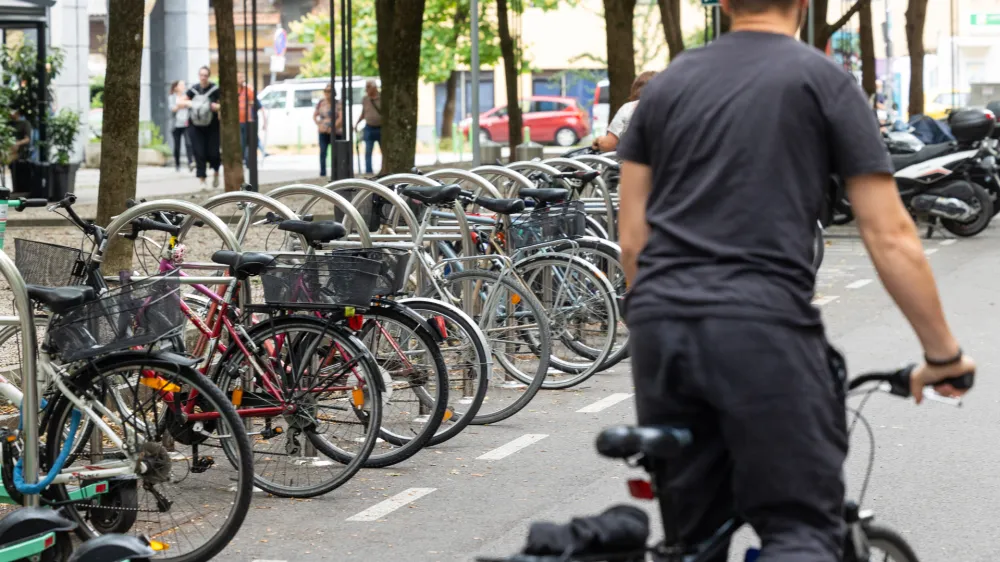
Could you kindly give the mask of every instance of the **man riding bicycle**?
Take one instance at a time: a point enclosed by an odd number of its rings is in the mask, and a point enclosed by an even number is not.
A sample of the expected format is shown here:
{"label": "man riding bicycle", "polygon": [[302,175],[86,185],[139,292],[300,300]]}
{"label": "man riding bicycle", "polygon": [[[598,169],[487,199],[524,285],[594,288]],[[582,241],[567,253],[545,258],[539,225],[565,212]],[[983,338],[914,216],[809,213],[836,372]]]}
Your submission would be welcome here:
{"label": "man riding bicycle", "polygon": [[[813,232],[831,172],[843,176],[862,238],[883,283],[912,326],[924,350],[924,360],[912,376],[913,394],[919,403],[922,386],[975,370],[974,362],[962,352],[945,319],[934,280],[912,220],[901,202],[875,118],[856,80],[818,50],[795,39],[809,0],[722,0],[723,9],[732,19],[731,31],[706,47],[684,53],[648,84],[618,151],[623,160],[619,220],[623,264],[629,285],[627,316],[631,337],[638,420],[641,425],[669,424],[690,427],[694,442],[659,480],[667,483],[674,519],[686,544],[704,540],[736,513],[752,525],[762,541],[761,561],[840,561],[844,538],[842,468],[847,449],[843,382],[829,366],[835,352],[827,343],[819,311],[811,305],[816,282],[811,262]],[[960,394],[948,385],[937,386],[942,395]]]}

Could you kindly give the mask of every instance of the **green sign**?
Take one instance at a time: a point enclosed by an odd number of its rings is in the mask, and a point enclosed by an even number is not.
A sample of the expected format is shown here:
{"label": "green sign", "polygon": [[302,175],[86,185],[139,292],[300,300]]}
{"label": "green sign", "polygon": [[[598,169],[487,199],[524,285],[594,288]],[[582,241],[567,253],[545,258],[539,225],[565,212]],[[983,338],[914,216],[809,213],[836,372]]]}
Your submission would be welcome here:
{"label": "green sign", "polygon": [[980,13],[978,14],[971,14],[970,19],[971,26],[1000,26],[1000,13]]}
{"label": "green sign", "polygon": [[717,6],[721,4],[720,0],[701,0],[701,5],[706,7],[711,6]]}

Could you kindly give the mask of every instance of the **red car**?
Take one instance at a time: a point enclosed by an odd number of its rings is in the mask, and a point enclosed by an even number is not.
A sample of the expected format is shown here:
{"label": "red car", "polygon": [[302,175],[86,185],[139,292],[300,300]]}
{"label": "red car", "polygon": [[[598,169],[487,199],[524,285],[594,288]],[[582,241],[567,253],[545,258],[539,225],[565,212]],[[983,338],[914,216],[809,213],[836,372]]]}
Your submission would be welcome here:
{"label": "red car", "polygon": [[[565,147],[571,146],[590,133],[590,123],[585,111],[580,107],[574,98],[549,96],[533,96],[521,101],[523,126],[530,128],[530,136],[532,141],[540,143],[552,143]],[[500,106],[480,114],[480,139],[503,143],[509,141],[507,106]],[[462,124],[462,132],[467,136],[472,121],[467,118]]]}

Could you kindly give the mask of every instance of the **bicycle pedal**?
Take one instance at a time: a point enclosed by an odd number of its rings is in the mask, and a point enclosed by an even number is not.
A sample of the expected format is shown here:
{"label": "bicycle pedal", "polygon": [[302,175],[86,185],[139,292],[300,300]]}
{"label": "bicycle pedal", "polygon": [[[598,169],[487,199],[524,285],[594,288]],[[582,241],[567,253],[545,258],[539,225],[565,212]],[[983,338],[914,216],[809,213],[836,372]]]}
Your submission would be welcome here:
{"label": "bicycle pedal", "polygon": [[192,462],[191,471],[194,473],[202,473],[206,472],[209,468],[215,464],[214,458],[210,456],[206,456],[197,459]]}

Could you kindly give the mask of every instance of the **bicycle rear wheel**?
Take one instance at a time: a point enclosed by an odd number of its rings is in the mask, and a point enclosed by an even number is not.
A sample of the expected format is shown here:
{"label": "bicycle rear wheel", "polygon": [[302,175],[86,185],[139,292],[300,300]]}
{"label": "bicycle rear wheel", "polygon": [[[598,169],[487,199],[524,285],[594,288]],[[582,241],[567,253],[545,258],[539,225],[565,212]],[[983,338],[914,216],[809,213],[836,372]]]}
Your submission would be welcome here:
{"label": "bicycle rear wheel", "polygon": [[383,406],[378,370],[364,346],[341,327],[319,318],[304,316],[285,316],[266,320],[248,329],[246,347],[255,350],[251,360],[235,344],[230,347],[211,377],[228,396],[240,396],[241,411],[253,408],[289,408],[285,413],[244,417],[244,426],[252,438],[255,485],[272,494],[283,497],[308,498],[328,493],[350,480],[363,466],[376,444]]}
{"label": "bicycle rear wheel", "polygon": [[[142,471],[112,480],[111,485],[135,485],[137,509],[120,503],[93,501],[78,503],[64,511],[79,522],[78,533],[88,537],[96,536],[117,509],[136,511],[130,534],[151,537],[170,546],[158,559],[188,562],[209,560],[221,551],[237,533],[247,514],[252,493],[253,475],[249,440],[232,405],[217,387],[196,371],[154,354],[125,353],[108,356],[83,366],[66,380],[70,390],[89,403],[105,406],[99,416],[122,440],[128,450],[115,447],[105,434],[87,430],[80,440],[93,433],[85,448],[74,448],[63,472],[91,470],[100,463],[142,458]],[[46,435],[46,459],[54,459],[60,453],[72,423],[73,402],[61,394],[53,403]],[[181,421],[177,414],[180,403],[188,403],[192,395],[197,396],[194,413],[216,414],[206,421]],[[234,463],[217,463],[203,451],[223,444],[234,453]],[[53,485],[50,490],[57,501],[69,500],[67,485]]]}
{"label": "bicycle rear wheel", "polygon": [[525,407],[538,392],[548,371],[551,348],[549,325],[542,305],[530,290],[516,282],[516,277],[478,269],[470,269],[448,275],[440,284],[445,294],[439,297],[446,299],[457,298],[465,312],[477,321],[488,342],[495,360],[491,369],[487,392],[479,411],[471,423],[476,425],[496,423],[512,416]]}

